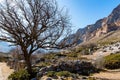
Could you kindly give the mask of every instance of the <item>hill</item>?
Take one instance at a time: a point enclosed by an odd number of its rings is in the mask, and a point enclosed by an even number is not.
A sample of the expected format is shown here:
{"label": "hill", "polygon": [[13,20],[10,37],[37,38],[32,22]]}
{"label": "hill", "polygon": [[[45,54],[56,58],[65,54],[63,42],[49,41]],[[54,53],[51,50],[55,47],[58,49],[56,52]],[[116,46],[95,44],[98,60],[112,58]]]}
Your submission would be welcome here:
{"label": "hill", "polygon": [[[79,37],[79,39],[77,43],[79,44],[83,42],[86,42],[91,40],[95,40],[99,41],[99,39],[103,41],[112,37],[108,37],[110,36],[114,37],[115,35],[119,34],[120,26],[120,5],[118,5],[115,9],[114,8],[112,12],[108,17],[102,18],[104,19],[100,19],[97,21],[95,22],[97,23],[89,25],[84,28],[81,29],[81,28],[77,30],[77,31],[76,33],[69,36],[70,37],[68,41],[70,44],[70,40],[72,43],[73,39],[75,39],[77,37]],[[120,40],[116,39],[119,41],[120,41]],[[74,37],[73,36],[74,34]],[[104,39],[105,38],[107,39]]]}
{"label": "hill", "polygon": [[8,53],[6,53],[0,52],[0,62],[2,62],[7,61],[10,57],[11,59],[11,55]]}

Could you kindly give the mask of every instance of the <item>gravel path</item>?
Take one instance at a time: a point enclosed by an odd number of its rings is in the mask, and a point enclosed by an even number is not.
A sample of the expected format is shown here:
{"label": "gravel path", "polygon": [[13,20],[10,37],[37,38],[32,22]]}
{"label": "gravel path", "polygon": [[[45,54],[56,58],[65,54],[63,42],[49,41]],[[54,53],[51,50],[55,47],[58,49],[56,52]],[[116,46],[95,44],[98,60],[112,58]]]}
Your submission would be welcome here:
{"label": "gravel path", "polygon": [[[119,69],[117,70],[109,70],[105,72],[99,72],[101,73],[92,74],[94,75],[90,77],[93,77],[97,80],[120,80],[120,70]],[[95,61],[100,59],[98,58],[101,58],[105,56],[110,55],[111,52],[107,52],[95,51],[97,52],[93,53],[93,55],[86,55],[82,56],[85,57],[89,59]]]}
{"label": "gravel path", "polygon": [[0,63],[0,80],[7,80],[8,76],[13,72],[13,70],[9,68],[6,64],[7,63]]}
{"label": "gravel path", "polygon": [[112,80],[120,80],[120,72],[99,72],[101,73],[97,73],[92,76],[93,77],[99,79]]}
{"label": "gravel path", "polygon": [[0,65],[0,80],[5,80],[4,76],[2,74],[2,69]]}

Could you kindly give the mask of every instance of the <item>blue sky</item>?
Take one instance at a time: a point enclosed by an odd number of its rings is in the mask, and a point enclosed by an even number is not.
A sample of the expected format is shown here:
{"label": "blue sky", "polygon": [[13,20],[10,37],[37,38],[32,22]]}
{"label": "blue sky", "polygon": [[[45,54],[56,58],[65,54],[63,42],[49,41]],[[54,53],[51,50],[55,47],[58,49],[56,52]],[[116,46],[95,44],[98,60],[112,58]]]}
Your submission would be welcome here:
{"label": "blue sky", "polygon": [[71,17],[71,21],[74,27],[72,28],[73,30],[74,33],[78,28],[82,28],[86,26],[87,25],[95,23],[97,20],[108,16],[117,5],[120,4],[120,0],[57,0],[60,7],[64,7],[68,9],[70,17]]}
{"label": "blue sky", "polygon": [[[63,7],[67,9],[69,13],[68,14],[70,15],[71,21],[73,25],[72,29],[74,33],[76,30],[77,32],[77,29],[85,27],[87,25],[95,23],[97,20],[108,16],[117,5],[120,4],[120,0],[57,0],[58,3],[61,8]],[[10,45],[9,47],[6,43],[2,42],[2,44],[0,41],[0,51],[8,52],[10,49]],[[1,1],[3,0],[0,0]]]}

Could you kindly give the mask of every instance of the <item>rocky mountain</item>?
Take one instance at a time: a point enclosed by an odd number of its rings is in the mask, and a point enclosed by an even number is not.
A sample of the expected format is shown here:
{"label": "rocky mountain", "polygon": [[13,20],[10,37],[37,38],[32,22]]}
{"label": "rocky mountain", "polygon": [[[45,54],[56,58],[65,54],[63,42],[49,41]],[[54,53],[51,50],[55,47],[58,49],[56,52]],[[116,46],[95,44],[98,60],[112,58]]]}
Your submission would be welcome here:
{"label": "rocky mountain", "polygon": [[[101,36],[102,35],[108,34],[109,32],[119,30],[120,28],[120,5],[118,5],[112,12],[109,16],[104,18],[97,21],[96,22],[95,24],[88,25],[84,28],[81,29],[81,28],[77,30],[77,32],[71,36],[73,36],[74,35],[78,37],[79,37],[78,43],[83,42],[85,42],[91,40],[91,39],[96,37],[96,38]],[[70,41],[74,40],[72,39],[74,38],[70,36],[72,40],[68,40]]]}

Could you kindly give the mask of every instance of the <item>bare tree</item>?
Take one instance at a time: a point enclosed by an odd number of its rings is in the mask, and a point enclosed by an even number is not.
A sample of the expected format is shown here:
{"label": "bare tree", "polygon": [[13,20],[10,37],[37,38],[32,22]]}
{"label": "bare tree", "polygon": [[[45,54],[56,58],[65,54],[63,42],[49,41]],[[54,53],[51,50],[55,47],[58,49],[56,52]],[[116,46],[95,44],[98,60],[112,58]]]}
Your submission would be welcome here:
{"label": "bare tree", "polygon": [[22,52],[20,47],[17,46],[16,48],[12,48],[9,52],[11,54],[14,59],[20,60],[24,59],[23,54],[23,52]]}
{"label": "bare tree", "polygon": [[0,4],[0,40],[4,41],[9,42],[15,45],[19,45],[24,55],[25,60],[27,65],[28,71],[31,75],[32,71],[31,66],[31,59],[30,61],[31,54],[40,48],[48,49],[53,48],[62,48],[63,43],[59,43],[60,39],[64,38],[63,37],[62,35],[65,35],[70,27],[69,18],[65,13],[63,9],[59,9],[55,0],[7,0],[3,3],[5,4]]}

